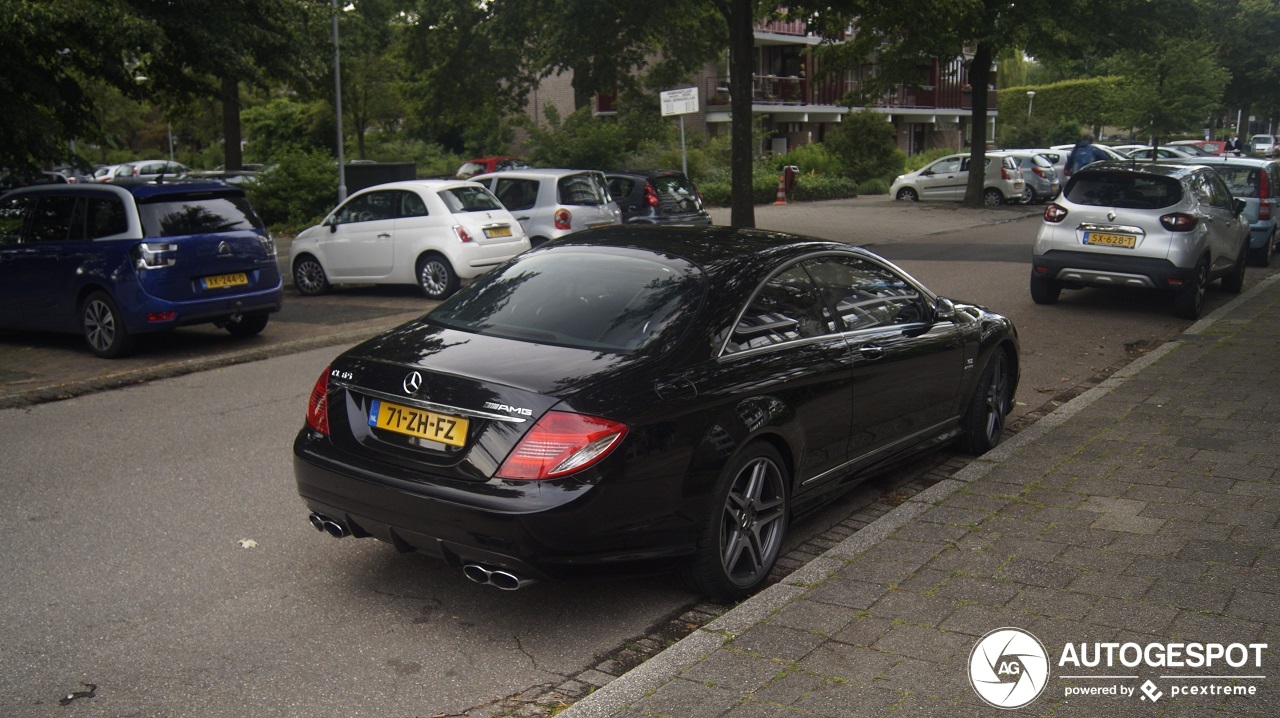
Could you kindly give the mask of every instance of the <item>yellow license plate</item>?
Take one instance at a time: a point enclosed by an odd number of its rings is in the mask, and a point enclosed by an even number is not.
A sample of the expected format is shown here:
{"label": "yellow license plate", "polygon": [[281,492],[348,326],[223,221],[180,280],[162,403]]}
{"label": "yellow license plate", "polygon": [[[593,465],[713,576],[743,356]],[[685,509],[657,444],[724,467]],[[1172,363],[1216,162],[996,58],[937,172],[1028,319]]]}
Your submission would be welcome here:
{"label": "yellow license plate", "polygon": [[213,289],[243,285],[248,284],[248,279],[246,273],[235,273],[231,274],[217,275],[205,277],[202,281],[205,289]]}
{"label": "yellow license plate", "polygon": [[1085,236],[1085,244],[1110,246],[1126,248],[1134,248],[1136,245],[1136,236],[1132,235],[1116,234],[1093,232],[1088,232]]}
{"label": "yellow license plate", "polygon": [[512,231],[510,227],[504,226],[505,227],[487,228],[484,231],[486,238],[495,238],[508,237],[512,236]]}
{"label": "yellow license plate", "polygon": [[467,419],[449,416],[379,400],[374,400],[370,406],[368,424],[373,427],[384,429],[394,432],[460,447],[465,445],[466,434],[469,423]]}

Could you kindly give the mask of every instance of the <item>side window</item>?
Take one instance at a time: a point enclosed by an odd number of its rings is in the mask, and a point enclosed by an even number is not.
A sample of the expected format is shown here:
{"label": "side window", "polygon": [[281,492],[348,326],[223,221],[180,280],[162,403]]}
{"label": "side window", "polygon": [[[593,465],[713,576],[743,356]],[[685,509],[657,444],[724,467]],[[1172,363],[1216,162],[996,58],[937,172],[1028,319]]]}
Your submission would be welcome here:
{"label": "side window", "polygon": [[536,204],[539,185],[538,180],[510,178],[497,180],[494,193],[506,209],[513,212],[531,209]]}
{"label": "side window", "polygon": [[395,200],[398,192],[386,191],[365,193],[354,198],[341,208],[335,216],[335,224],[341,224],[393,219],[396,211]]}
{"label": "side window", "polygon": [[970,167],[970,157],[965,157],[961,159],[960,166],[960,171],[968,171]]}
{"label": "side window", "polygon": [[1280,197],[1280,165],[1273,164],[1268,167],[1267,172],[1269,173],[1268,182],[1268,189],[1271,197]]}
{"label": "side window", "polygon": [[1215,174],[1206,175],[1206,179],[1209,183],[1214,206],[1219,207],[1228,211],[1233,211],[1232,194],[1221,177]]}
{"label": "side window", "polygon": [[[29,242],[48,242],[67,241],[70,237],[77,202],[77,198],[73,196],[46,195],[39,199],[28,227]],[[74,238],[82,239],[82,229]]]}
{"label": "side window", "polygon": [[29,196],[18,196],[0,202],[0,246],[18,244],[21,240],[24,227],[31,209],[35,206],[35,200]]}
{"label": "side window", "polygon": [[845,330],[849,331],[908,324],[927,321],[929,315],[926,302],[918,290],[903,277],[873,262],[857,257],[828,257],[807,261],[806,266],[826,303],[833,306]]}
{"label": "side window", "polygon": [[960,158],[947,158],[939,161],[930,167],[930,173],[935,174],[947,174],[957,172],[960,168]]}
{"label": "side window", "polygon": [[610,195],[616,200],[622,200],[629,197],[633,188],[636,184],[632,179],[617,177],[608,179],[608,184]]}
{"label": "side window", "polygon": [[414,192],[408,191],[399,191],[399,212],[398,216],[403,218],[414,217],[428,216],[428,210],[424,201],[419,195]]}
{"label": "side window", "polygon": [[726,346],[727,354],[835,332],[834,323],[830,320],[807,272],[797,264],[788,269],[775,275],[765,283],[743,313]]}
{"label": "side window", "polygon": [[99,198],[95,197],[87,199],[86,224],[87,239],[93,239],[120,234],[127,231],[127,221],[123,205],[119,199],[113,197],[109,198]]}

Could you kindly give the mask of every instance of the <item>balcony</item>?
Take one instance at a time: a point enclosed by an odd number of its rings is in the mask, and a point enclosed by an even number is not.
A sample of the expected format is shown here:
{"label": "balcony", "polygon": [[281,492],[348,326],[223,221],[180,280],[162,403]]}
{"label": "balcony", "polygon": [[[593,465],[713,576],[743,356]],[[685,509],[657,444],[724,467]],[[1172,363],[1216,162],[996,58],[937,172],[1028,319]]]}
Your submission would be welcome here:
{"label": "balcony", "polygon": [[[843,98],[858,90],[861,83],[850,79],[825,79],[813,81],[800,77],[783,77],[768,75],[754,75],[752,103],[756,105],[841,106]],[[871,107],[913,109],[972,109],[972,91],[951,82],[941,86],[927,85],[912,87],[900,87],[867,103]],[[702,91],[707,105],[725,109],[730,103],[728,76],[708,78]],[[996,93],[992,89],[988,94],[988,109],[995,109]]]}

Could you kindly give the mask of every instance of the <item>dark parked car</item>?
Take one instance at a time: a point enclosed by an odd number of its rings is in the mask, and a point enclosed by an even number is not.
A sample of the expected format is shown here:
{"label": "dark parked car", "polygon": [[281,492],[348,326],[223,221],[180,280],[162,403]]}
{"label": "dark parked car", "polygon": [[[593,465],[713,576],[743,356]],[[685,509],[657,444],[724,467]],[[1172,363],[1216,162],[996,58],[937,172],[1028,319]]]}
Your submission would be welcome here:
{"label": "dark parked car", "polygon": [[711,217],[704,209],[701,195],[694,184],[681,172],[670,170],[627,173],[606,173],[610,193],[621,209],[623,223],[676,224],[711,224]]}
{"label": "dark parked car", "polygon": [[107,358],[129,353],[138,334],[163,331],[190,324],[215,323],[237,336],[255,335],[265,329],[269,314],[280,309],[283,292],[274,243],[240,189],[215,182],[170,184],[121,183],[49,185],[17,189],[0,197],[0,327],[82,333],[92,352]]}
{"label": "dark parked car", "polygon": [[338,355],[316,381],[294,449],[295,481],[315,527],[335,536],[376,537],[403,551],[424,551],[460,568],[472,580],[513,590],[529,579],[595,574],[615,569],[676,571],[690,589],[718,600],[740,598],[762,585],[774,564],[792,516],[825,503],[838,491],[916,452],[957,440],[968,452],[983,453],[999,441],[1018,381],[1018,341],[1010,320],[980,307],[951,303],[872,253],[842,243],[724,227],[644,227],[623,225],[584,232],[527,252],[486,275],[425,315]]}

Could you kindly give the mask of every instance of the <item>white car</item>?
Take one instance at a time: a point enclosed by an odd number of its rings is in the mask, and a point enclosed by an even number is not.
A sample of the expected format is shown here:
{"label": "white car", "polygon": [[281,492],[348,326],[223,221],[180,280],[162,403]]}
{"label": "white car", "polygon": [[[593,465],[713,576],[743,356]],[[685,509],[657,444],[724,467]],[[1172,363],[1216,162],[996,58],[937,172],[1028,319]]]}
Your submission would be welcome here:
{"label": "white car", "polygon": [[528,238],[518,222],[485,187],[474,182],[451,180],[415,180],[382,184],[359,191],[330,213],[321,224],[304,230],[293,241],[290,250],[290,265],[295,287],[304,295],[321,295],[335,283],[390,284],[418,284],[429,299],[444,299],[457,291],[461,280],[474,278],[530,248]]}
{"label": "white car", "polygon": [[[890,189],[890,195],[899,200],[946,200],[963,201],[968,185],[970,154],[964,153],[945,156],[916,171],[901,175],[896,178]],[[985,153],[986,172],[983,193],[984,204],[990,208],[1008,202],[1022,201],[1025,188],[1025,181],[1016,161],[1007,154],[997,151]]]}
{"label": "white car", "polygon": [[1181,149],[1176,147],[1162,146],[1157,148],[1149,146],[1139,146],[1129,150],[1125,153],[1131,158],[1139,160],[1153,160],[1182,159],[1194,157],[1193,153]]}
{"label": "white car", "polygon": [[1251,153],[1266,156],[1274,154],[1276,143],[1276,136],[1269,134],[1255,134],[1249,139],[1248,148]]}
{"label": "white car", "polygon": [[488,187],[522,225],[533,247],[581,230],[622,223],[621,210],[610,194],[606,177],[602,172],[593,170],[547,169],[531,169],[483,174],[470,178]]}

